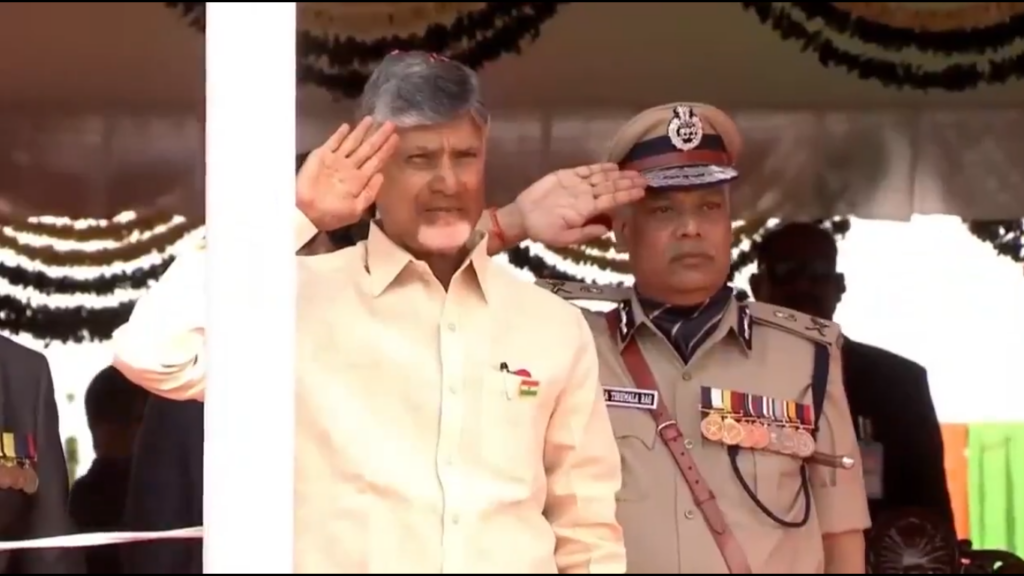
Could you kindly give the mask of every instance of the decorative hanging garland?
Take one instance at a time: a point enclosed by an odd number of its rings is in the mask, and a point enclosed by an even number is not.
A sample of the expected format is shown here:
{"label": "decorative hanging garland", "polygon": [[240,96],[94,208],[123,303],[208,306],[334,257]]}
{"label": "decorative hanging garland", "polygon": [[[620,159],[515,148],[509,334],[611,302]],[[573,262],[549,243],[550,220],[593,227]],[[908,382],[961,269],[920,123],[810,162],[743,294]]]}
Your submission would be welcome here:
{"label": "decorative hanging garland", "polygon": [[1008,257],[1018,263],[1024,262],[1024,220],[1006,220],[1004,221],[967,221],[966,224],[971,233],[976,237],[992,246],[999,255]]}
{"label": "decorative hanging garland", "polygon": [[[106,250],[96,251],[77,248],[62,250],[52,246],[38,246],[27,243],[18,238],[16,234],[17,228],[6,228],[0,231],[0,249],[9,249],[44,266],[59,267],[90,266],[104,266],[112,263],[133,261],[151,254],[158,254],[176,244],[191,232],[183,219],[178,219],[151,233],[144,235],[138,240],[131,239],[131,234],[109,239],[121,242],[118,246]],[[90,237],[96,232],[87,229],[83,231],[83,237]],[[65,234],[72,234],[65,229]]]}
{"label": "decorative hanging garland", "polygon": [[[536,40],[543,24],[555,16],[562,2],[410,3],[298,3],[298,81],[315,85],[346,98],[358,98],[374,66],[393,50],[422,50],[444,55],[477,69],[508,54],[518,54],[524,42]],[[167,6],[180,14],[193,28],[205,31],[205,2],[167,2]]]}
{"label": "decorative hanging garland", "polygon": [[[144,290],[158,280],[173,259],[170,253],[172,245],[181,243],[186,236],[181,233],[154,234],[154,230],[169,229],[174,219],[156,217],[145,220],[128,218],[99,225],[85,225],[68,221],[46,221],[37,219],[29,226],[22,224],[5,226],[5,232],[10,230],[74,242],[111,241],[96,232],[102,228],[124,244],[109,251],[120,256],[136,256],[155,251],[166,255],[133,269],[116,272],[103,272],[87,279],[57,274],[53,271],[31,270],[0,262],[0,278],[13,286],[32,290],[43,295],[70,294],[89,296],[111,295],[120,290]],[[78,306],[57,306],[23,299],[7,294],[0,297],[0,330],[15,334],[26,334],[43,341],[77,342],[109,339],[113,331],[127,320],[134,303],[130,300],[100,307]],[[547,249],[547,257],[534,253],[527,244],[518,246],[505,253],[511,266],[529,271],[534,277],[571,281],[583,281],[551,260],[551,255],[567,263],[595,267],[611,274],[628,274],[626,259],[615,253],[611,239],[606,237],[590,242],[586,246],[560,249]],[[980,239],[994,246],[998,252],[1019,262],[1024,260],[1024,224],[1020,221],[968,222],[968,228]],[[734,228],[732,274],[752,264],[762,237],[781,223],[762,220],[743,222]],[[81,266],[103,261],[107,267],[118,263],[115,257],[87,254],[84,250],[57,251],[66,265]],[[816,221],[840,240],[849,231],[850,221],[845,218]],[[16,242],[12,249],[23,254],[26,244]],[[153,249],[130,248],[133,240]],[[162,237],[168,244],[160,246],[152,237]],[[194,232],[183,224],[174,228]],[[52,256],[50,252],[36,250],[35,255],[46,254]]]}
{"label": "decorative hanging garland", "polygon": [[792,6],[804,14],[807,19],[820,21],[832,31],[857,39],[867,44],[891,50],[917,50],[948,56],[981,55],[1006,49],[1021,39],[1024,28],[1024,3],[983,3],[955,8],[929,9],[911,8],[904,4],[860,2],[848,3],[835,3],[793,2]]}
{"label": "decorative hanging garland", "polygon": [[[590,265],[606,272],[629,275],[628,260],[612,256],[613,248],[610,238],[604,237],[587,243],[586,247],[546,248],[565,262],[580,265]],[[761,219],[740,223],[734,227],[732,248],[733,256],[730,274],[730,280],[741,270],[754,263],[758,247],[764,235],[783,223]],[[526,245],[519,245],[506,252],[510,264],[517,268],[529,271],[534,277],[564,281],[583,282],[583,279],[557,267],[531,251]],[[848,233],[851,224],[849,218],[837,217],[832,219],[814,221],[819,225],[826,229],[839,241]],[[594,252],[604,252],[603,256]]]}
{"label": "decorative hanging garland", "polygon": [[506,252],[509,263],[516,268],[529,271],[534,277],[552,280],[556,280],[578,282],[582,280],[547,263],[540,257],[534,254],[525,246],[520,245],[511,249]]}
{"label": "decorative hanging garland", "polygon": [[936,89],[959,92],[990,84],[999,84],[1024,77],[1024,3],[979,2],[951,7],[930,3],[846,2],[742,2],[743,8],[754,13],[762,23],[771,26],[783,40],[800,42],[802,51],[816,53],[821,64],[827,67],[841,67],[863,79],[872,79],[891,87],[923,90]]}
{"label": "decorative hanging garland", "polygon": [[29,218],[23,221],[2,223],[3,226],[14,232],[45,236],[52,239],[79,242],[106,240],[120,241],[139,236],[162,227],[177,223],[179,219],[171,218],[162,214],[149,214],[143,217],[129,210],[110,219],[73,219],[65,217],[43,216]]}
{"label": "decorative hanging garland", "polygon": [[29,270],[19,267],[0,263],[0,278],[13,286],[30,290],[47,295],[65,294],[74,295],[107,296],[123,290],[141,290],[148,287],[160,277],[173,260],[173,256],[168,255],[159,261],[134,270],[99,275],[86,279],[64,276],[55,277],[41,270]]}
{"label": "decorative hanging garland", "polygon": [[77,342],[109,340],[114,330],[128,320],[135,302],[125,302],[114,307],[98,308],[91,308],[83,306],[67,307],[53,307],[46,305],[25,303],[9,295],[0,295],[0,330],[9,334],[26,334],[45,342]]}
{"label": "decorative hanging garland", "polygon": [[[141,218],[131,212],[109,220],[75,221],[69,219],[46,217],[32,219],[27,222],[7,223],[0,227],[0,247],[31,263],[29,267],[8,262],[0,263],[0,279],[12,287],[29,290],[36,295],[22,296],[7,294],[0,296],[0,329],[11,334],[24,334],[45,342],[77,342],[109,339],[114,329],[126,321],[134,304],[134,297],[158,280],[173,259],[172,251],[195,231],[182,218],[155,215]],[[89,298],[116,296],[114,301],[107,300],[103,305],[86,305],[62,306],[47,302],[45,298],[61,295]],[[83,277],[80,272],[95,268],[95,273]],[[119,291],[129,291],[120,301],[116,300]]]}
{"label": "decorative hanging garland", "polygon": [[[986,29],[993,37],[998,38],[1003,26],[1024,14],[1024,3],[958,3],[948,3],[944,6],[922,6],[918,3],[911,6],[906,3],[872,2],[839,2],[822,4],[867,21],[897,29],[910,29],[928,33]],[[798,3],[805,8],[809,3]],[[992,44],[993,48],[1001,44]]]}

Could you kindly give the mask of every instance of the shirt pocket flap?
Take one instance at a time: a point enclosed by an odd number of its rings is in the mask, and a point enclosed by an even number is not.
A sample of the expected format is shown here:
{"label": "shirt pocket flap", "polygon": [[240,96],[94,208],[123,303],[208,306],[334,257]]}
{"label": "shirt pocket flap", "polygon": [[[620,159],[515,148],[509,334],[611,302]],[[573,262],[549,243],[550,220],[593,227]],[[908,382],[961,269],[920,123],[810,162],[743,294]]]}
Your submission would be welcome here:
{"label": "shirt pocket flap", "polygon": [[631,439],[637,440],[649,450],[653,450],[658,440],[657,427],[652,415],[648,411],[634,408],[609,407],[609,413],[616,440],[621,443],[626,440]]}

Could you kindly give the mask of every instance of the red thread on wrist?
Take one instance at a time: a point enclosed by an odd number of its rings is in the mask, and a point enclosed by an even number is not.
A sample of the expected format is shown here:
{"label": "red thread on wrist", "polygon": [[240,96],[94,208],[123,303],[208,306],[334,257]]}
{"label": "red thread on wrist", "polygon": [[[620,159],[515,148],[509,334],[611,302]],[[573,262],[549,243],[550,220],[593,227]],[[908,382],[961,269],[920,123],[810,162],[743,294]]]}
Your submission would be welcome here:
{"label": "red thread on wrist", "polygon": [[492,228],[491,232],[494,237],[498,239],[502,246],[504,246],[508,244],[507,238],[501,226],[497,213],[497,209],[491,209],[489,211]]}

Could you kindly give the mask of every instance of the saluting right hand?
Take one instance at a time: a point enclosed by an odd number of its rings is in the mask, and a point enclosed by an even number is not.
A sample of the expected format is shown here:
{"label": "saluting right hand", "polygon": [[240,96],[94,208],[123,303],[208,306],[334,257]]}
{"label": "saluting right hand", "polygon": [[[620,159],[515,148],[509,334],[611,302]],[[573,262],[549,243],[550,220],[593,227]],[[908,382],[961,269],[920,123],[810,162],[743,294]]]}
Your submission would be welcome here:
{"label": "saluting right hand", "polygon": [[398,138],[393,124],[385,123],[370,135],[373,124],[372,118],[366,117],[353,129],[345,123],[321,146],[310,153],[297,175],[296,202],[298,207],[319,230],[325,231],[332,230],[357,222],[373,203],[383,182],[382,168],[397,146]]}
{"label": "saluting right hand", "polygon": [[611,226],[610,217],[606,216],[612,210],[636,201],[644,196],[647,183],[642,175],[634,171],[623,171],[613,162],[554,171],[535,183],[516,198],[515,205],[519,210],[523,228],[530,239],[550,246],[565,247],[587,242],[608,233]]}

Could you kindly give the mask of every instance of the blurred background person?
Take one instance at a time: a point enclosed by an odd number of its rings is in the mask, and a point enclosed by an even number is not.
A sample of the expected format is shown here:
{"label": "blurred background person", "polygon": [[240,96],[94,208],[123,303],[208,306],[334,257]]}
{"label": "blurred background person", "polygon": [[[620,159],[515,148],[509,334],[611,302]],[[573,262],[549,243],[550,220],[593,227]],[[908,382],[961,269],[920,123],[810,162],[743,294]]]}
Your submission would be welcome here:
{"label": "blurred background person", "polygon": [[[925,368],[913,361],[883,349],[853,340],[844,335],[842,347],[844,382],[861,449],[866,486],[873,525],[890,512],[923,508],[953,529],[953,517],[944,464],[943,442]],[[749,283],[756,300],[782,306],[831,321],[846,290],[845,276],[837,271],[838,249],[832,233],[812,223],[789,223],[776,228],[765,235],[758,249],[757,270]]]}
{"label": "blurred background person", "polygon": [[[120,530],[136,435],[142,422],[149,393],[133,384],[113,367],[107,367],[98,373],[90,383],[85,396],[86,415],[96,456],[87,472],[74,483],[70,493],[69,506],[71,517],[81,532],[99,532]],[[86,571],[91,574],[123,574],[117,544],[84,548]]]}

